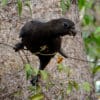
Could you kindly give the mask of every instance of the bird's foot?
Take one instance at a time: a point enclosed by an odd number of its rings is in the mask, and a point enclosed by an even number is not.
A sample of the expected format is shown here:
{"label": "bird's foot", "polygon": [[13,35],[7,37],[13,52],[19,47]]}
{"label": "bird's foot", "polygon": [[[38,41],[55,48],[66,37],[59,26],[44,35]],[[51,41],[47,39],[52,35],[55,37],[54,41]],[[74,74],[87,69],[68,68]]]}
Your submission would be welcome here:
{"label": "bird's foot", "polygon": [[38,84],[38,76],[34,76],[31,81],[30,81],[33,86],[37,86]]}

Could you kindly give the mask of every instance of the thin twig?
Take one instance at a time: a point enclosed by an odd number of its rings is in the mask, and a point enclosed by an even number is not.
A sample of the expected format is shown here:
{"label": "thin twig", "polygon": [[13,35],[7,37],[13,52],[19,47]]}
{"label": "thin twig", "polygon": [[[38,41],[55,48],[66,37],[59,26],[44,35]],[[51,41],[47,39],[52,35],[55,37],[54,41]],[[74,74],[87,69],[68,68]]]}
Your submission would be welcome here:
{"label": "thin twig", "polygon": [[[90,61],[82,59],[69,56],[66,56],[70,59],[79,60],[80,61],[92,63],[97,63],[94,61]],[[38,54],[46,56],[54,55],[58,52],[56,52],[52,54],[46,54],[39,52],[35,52],[37,53],[32,53],[36,55]],[[14,46],[4,43],[0,43],[1,44],[2,44],[9,47],[14,48]],[[26,57],[27,61],[30,62],[27,56]],[[23,53],[25,54],[24,50]],[[23,49],[26,50],[28,49]],[[22,58],[21,55],[20,57]]]}
{"label": "thin twig", "polygon": [[90,61],[82,59],[69,56],[66,56],[70,59],[72,59],[84,62],[95,63],[97,62],[94,61]]}

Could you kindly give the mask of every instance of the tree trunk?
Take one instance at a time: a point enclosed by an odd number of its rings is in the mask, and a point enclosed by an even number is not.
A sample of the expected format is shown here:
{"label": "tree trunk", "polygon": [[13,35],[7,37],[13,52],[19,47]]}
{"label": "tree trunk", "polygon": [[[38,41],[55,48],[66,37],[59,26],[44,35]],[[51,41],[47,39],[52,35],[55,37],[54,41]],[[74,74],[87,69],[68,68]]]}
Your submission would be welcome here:
{"label": "tree trunk", "polygon": [[[76,0],[71,0],[73,1],[70,8],[65,17],[68,18],[72,19],[75,23],[76,24],[77,34],[74,38],[69,36],[65,36],[63,39],[62,44],[63,49],[67,52],[65,53],[69,56],[66,60],[65,57],[61,63],[66,67],[64,68],[69,70],[59,72],[57,65],[57,61],[60,55],[58,54],[53,58],[45,70],[47,70],[50,74],[50,84],[48,84],[48,81],[44,82],[40,81],[40,85],[42,88],[42,94],[43,92],[45,99],[43,100],[95,100],[94,97],[94,87],[92,83],[93,80],[91,76],[90,69],[90,68],[87,62],[85,62],[78,60],[70,59],[70,57],[73,57],[86,60],[86,55],[84,51],[84,46],[83,41],[81,35],[81,31],[79,21],[79,15],[77,7]],[[12,4],[6,5],[8,6],[4,8],[6,9],[0,9],[0,42],[8,43],[13,45],[17,43],[18,39],[18,34],[23,23],[31,19],[44,20],[48,20],[56,18],[62,17],[60,6],[60,0],[46,0],[48,1],[42,0],[31,0],[32,12],[32,17],[30,16],[30,12],[24,5],[22,15],[20,19],[19,18],[17,14],[16,5],[15,7],[14,2]],[[28,100],[28,97],[30,94],[27,87],[31,84],[26,80],[24,70],[22,70],[24,65],[23,66],[22,60],[18,53],[16,53],[10,48],[6,46],[2,45],[0,45],[0,100]],[[29,53],[25,52],[26,56],[28,53],[28,59],[29,59],[32,66],[38,66],[38,59],[34,56],[28,52]],[[84,90],[82,84],[88,82],[89,82],[91,86],[91,91],[88,92]],[[76,83],[76,88],[72,88],[72,90],[68,91],[68,83],[72,83],[74,86]],[[25,56],[23,53],[21,53],[24,60],[26,61]]]}
{"label": "tree trunk", "polygon": [[[77,34],[74,38],[69,36],[64,37],[63,40],[62,46],[68,56],[68,59],[64,59],[63,63],[65,66],[69,66],[71,71],[72,72],[68,72],[71,74],[66,77],[65,74],[61,73],[59,73],[56,71],[54,71],[54,66],[56,65],[55,63],[51,65],[49,65],[48,69],[52,68],[50,69],[52,70],[51,72],[53,77],[54,75],[56,82],[57,80],[56,84],[57,86],[55,87],[61,88],[59,84],[60,83],[65,82],[65,84],[63,84],[63,89],[66,88],[66,82],[68,87],[68,83],[72,81],[76,82],[78,84],[80,88],[78,90],[73,89],[70,94],[66,95],[66,89],[65,92],[64,92],[62,97],[64,97],[60,100],[96,100],[95,98],[95,94],[93,81],[92,74],[90,70],[90,66],[89,66],[88,62],[84,62],[87,61],[86,55],[85,53],[83,41],[81,33],[80,21],[79,19],[78,4],[77,6],[78,0],[72,0],[72,3],[70,7],[69,11],[66,12],[66,16],[65,17],[70,19],[74,21],[76,26]],[[84,90],[84,87],[86,87],[82,84],[89,84],[91,88],[91,90],[87,92],[87,90]],[[80,59],[80,60],[71,59],[70,57],[72,57]],[[60,96],[58,94],[57,96],[59,97],[56,99],[60,98],[61,95],[60,93]],[[51,94],[49,92],[49,95],[53,97]],[[52,65],[53,67],[53,68],[51,67]],[[85,61],[80,61],[83,60]],[[60,90],[59,88],[58,91]],[[55,70],[57,70],[56,68]]]}
{"label": "tree trunk", "polygon": [[[84,82],[88,82],[90,84],[91,88],[92,89],[88,92],[84,91],[84,89],[82,89],[82,87],[78,90],[80,91],[76,91],[71,94],[68,100],[95,100],[95,94],[93,80],[92,75],[89,64],[88,62],[81,61],[82,59],[86,61],[87,61],[86,55],[85,52],[84,47],[81,30],[79,16],[78,7],[77,3],[78,5],[78,0],[72,0],[72,2],[71,6],[69,10],[66,14],[67,18],[68,18],[72,19],[75,23],[77,31],[77,34],[74,39],[70,38],[68,41],[67,38],[64,38],[64,42],[63,46],[64,46],[66,51],[70,50],[68,51],[71,53],[68,53],[69,57],[74,57],[79,59],[81,60],[76,60],[68,59],[68,64],[66,60],[65,64],[68,65],[69,63],[69,66],[73,69],[73,73],[71,77],[68,78],[71,78],[77,82],[79,84],[81,85],[79,86],[83,86],[80,84],[86,83]],[[67,45],[69,45],[67,49],[66,45],[68,42],[69,44]]]}

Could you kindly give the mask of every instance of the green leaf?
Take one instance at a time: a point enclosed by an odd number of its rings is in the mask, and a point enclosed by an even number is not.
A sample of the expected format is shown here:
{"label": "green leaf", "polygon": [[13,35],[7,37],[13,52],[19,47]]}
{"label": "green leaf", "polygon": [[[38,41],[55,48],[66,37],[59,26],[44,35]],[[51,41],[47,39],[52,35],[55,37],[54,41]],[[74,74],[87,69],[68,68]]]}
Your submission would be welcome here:
{"label": "green leaf", "polygon": [[43,80],[47,80],[48,78],[48,73],[44,70],[40,70],[40,73]]}
{"label": "green leaf", "polygon": [[91,0],[91,2],[87,0],[85,0],[85,6],[87,9],[91,9],[93,5],[94,1],[95,0]]}
{"label": "green leaf", "polygon": [[66,0],[65,2],[65,0],[61,0],[60,5],[62,9],[62,12],[65,13],[67,9],[69,9],[71,2],[70,4],[70,0]]}
{"label": "green leaf", "polygon": [[100,33],[100,27],[97,27],[94,33],[96,34]]}
{"label": "green leaf", "polygon": [[25,6],[27,6],[29,8],[31,16],[32,16],[32,11],[30,3],[30,1],[28,0],[25,2]]}
{"label": "green leaf", "polygon": [[63,72],[64,68],[63,64],[58,64],[57,69],[60,73],[62,70]]}
{"label": "green leaf", "polygon": [[28,90],[32,91],[31,92],[36,90],[36,87],[34,86],[28,86]]}
{"label": "green leaf", "polygon": [[78,5],[80,10],[81,9],[85,6],[86,0],[78,0]]}
{"label": "green leaf", "polygon": [[80,89],[79,88],[78,82],[77,84],[74,80],[73,82],[73,85],[76,90]]}
{"label": "green leaf", "polygon": [[88,82],[84,82],[82,85],[83,89],[87,92],[90,92],[91,88],[90,84]]}
{"label": "green leaf", "polygon": [[84,23],[84,25],[88,25],[92,23],[93,23],[93,16],[89,15],[84,15],[83,25]]}
{"label": "green leaf", "polygon": [[100,47],[100,27],[97,27],[93,33],[92,33],[94,37],[94,41],[96,46]]}
{"label": "green leaf", "polygon": [[18,9],[18,13],[20,17],[22,13],[22,0],[17,0]]}
{"label": "green leaf", "polygon": [[100,65],[99,65],[93,68],[93,74],[97,74],[95,73],[100,72]]}
{"label": "green leaf", "polygon": [[2,0],[1,2],[2,6],[5,6],[8,2],[8,0]]}
{"label": "green leaf", "polygon": [[41,86],[37,85],[39,86],[29,86],[28,89],[29,90],[34,94],[40,94],[42,90]]}
{"label": "green leaf", "polygon": [[87,53],[89,56],[94,58],[95,56],[100,57],[100,39],[99,35],[97,36],[95,36],[95,33],[90,34],[87,38],[84,38],[84,41]]}
{"label": "green leaf", "polygon": [[100,36],[99,35],[95,35],[94,37],[94,41],[99,48],[100,45]]}
{"label": "green leaf", "polygon": [[37,94],[30,97],[30,100],[44,100],[44,96],[41,92],[41,94]]}
{"label": "green leaf", "polygon": [[33,74],[36,75],[40,72],[39,71],[37,68],[33,68]]}
{"label": "green leaf", "polygon": [[26,78],[27,79],[29,79],[29,76],[30,78],[33,73],[33,71],[30,64],[26,64],[25,66]]}
{"label": "green leaf", "polygon": [[69,81],[67,89],[67,94],[70,94],[72,91],[72,87],[73,87],[71,83]]}

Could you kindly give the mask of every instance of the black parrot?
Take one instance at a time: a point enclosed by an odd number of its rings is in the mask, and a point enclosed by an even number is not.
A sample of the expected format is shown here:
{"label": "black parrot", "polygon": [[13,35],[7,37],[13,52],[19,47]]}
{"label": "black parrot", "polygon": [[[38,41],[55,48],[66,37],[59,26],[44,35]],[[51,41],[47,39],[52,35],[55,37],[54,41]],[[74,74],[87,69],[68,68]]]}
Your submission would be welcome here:
{"label": "black parrot", "polygon": [[[61,18],[57,19],[54,19],[50,21],[46,22],[34,21],[33,20],[26,23],[22,28],[20,32],[19,37],[21,38],[21,42],[16,44],[14,48],[16,52],[25,48],[24,47],[28,48],[26,49],[28,50],[32,53],[39,57],[40,63],[39,71],[40,70],[44,70],[44,69],[49,62],[52,57],[54,57],[57,52],[58,52],[63,56],[67,58],[66,54],[63,51],[61,47],[61,39],[62,41],[61,37],[65,35],[75,36],[76,35],[75,26],[74,22],[68,19]],[[34,86],[35,82],[38,82],[38,76],[40,75],[38,75],[32,79],[31,82]]]}

